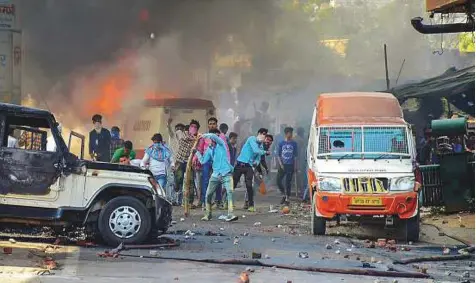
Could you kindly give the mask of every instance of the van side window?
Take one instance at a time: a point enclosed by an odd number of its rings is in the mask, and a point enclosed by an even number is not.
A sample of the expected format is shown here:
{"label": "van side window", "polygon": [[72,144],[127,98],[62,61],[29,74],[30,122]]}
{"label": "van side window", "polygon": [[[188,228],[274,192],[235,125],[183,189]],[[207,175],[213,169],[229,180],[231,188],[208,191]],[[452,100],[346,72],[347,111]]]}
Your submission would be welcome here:
{"label": "van side window", "polygon": [[[51,130],[47,119],[41,118],[26,117],[10,115],[6,116],[5,124],[6,134],[2,143],[2,147],[16,148],[33,151],[57,151],[50,148],[56,148],[54,139],[52,136]],[[52,143],[53,147],[50,145],[47,143]]]}

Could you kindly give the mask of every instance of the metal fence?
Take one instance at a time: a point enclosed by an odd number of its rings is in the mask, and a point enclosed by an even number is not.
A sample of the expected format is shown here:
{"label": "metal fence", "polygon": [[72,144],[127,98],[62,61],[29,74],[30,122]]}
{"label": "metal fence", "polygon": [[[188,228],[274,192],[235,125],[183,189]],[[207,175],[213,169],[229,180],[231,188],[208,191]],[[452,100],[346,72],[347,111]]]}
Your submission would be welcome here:
{"label": "metal fence", "polygon": [[440,165],[424,165],[420,167],[422,178],[422,205],[426,207],[433,206],[441,206],[444,204],[443,199],[443,190],[440,175]]}

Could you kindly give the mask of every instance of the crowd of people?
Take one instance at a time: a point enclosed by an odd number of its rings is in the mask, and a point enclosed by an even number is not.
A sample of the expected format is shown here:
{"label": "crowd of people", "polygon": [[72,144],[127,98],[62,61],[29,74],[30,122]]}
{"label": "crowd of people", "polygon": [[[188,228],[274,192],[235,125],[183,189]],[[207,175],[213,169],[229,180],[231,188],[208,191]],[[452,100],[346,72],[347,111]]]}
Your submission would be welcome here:
{"label": "crowd of people", "polygon": [[[120,136],[120,129],[115,126],[110,131],[102,127],[102,116],[97,114],[92,117],[94,128],[89,135],[89,152],[92,159],[99,161],[135,165],[151,171],[159,185],[166,189],[168,198],[177,206],[183,205],[184,191],[190,191],[188,202],[192,209],[201,208],[205,211],[204,220],[212,220],[212,207],[228,210],[226,221],[233,221],[238,218],[233,214],[234,206],[233,193],[243,175],[246,192],[243,208],[251,212],[255,212],[255,189],[264,183],[269,184],[270,174],[269,165],[271,158],[276,158],[278,166],[277,184],[282,196],[280,204],[289,205],[293,177],[298,178],[299,188],[305,191],[305,168],[304,156],[305,152],[304,131],[299,127],[296,138],[292,127],[284,127],[277,144],[273,146],[274,138],[266,128],[259,128],[255,134],[248,137],[241,137],[235,132],[228,132],[229,128],[227,124],[218,124],[218,120],[213,117],[208,119],[206,133],[200,134],[200,122],[192,119],[187,125],[178,122],[172,129],[172,119],[167,122],[169,142],[165,142],[161,133],[156,133],[151,137],[152,144],[144,150],[144,157],[138,161],[131,141],[124,141]],[[242,146],[238,146],[239,137],[243,140]],[[191,170],[187,171],[187,164],[191,166]],[[308,194],[304,193],[303,198]],[[296,177],[296,172],[300,172]]]}

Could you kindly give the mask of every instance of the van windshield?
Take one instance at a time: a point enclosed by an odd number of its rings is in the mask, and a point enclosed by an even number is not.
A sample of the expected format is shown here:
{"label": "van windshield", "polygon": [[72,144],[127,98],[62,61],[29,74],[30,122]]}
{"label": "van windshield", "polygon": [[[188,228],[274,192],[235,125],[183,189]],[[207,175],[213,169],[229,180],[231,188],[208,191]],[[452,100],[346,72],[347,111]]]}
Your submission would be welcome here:
{"label": "van windshield", "polygon": [[391,159],[410,158],[410,153],[408,145],[407,132],[406,127],[387,127],[363,126],[361,127],[319,127],[318,138],[319,143],[318,148],[317,158],[348,159],[358,159],[362,158],[371,159]]}

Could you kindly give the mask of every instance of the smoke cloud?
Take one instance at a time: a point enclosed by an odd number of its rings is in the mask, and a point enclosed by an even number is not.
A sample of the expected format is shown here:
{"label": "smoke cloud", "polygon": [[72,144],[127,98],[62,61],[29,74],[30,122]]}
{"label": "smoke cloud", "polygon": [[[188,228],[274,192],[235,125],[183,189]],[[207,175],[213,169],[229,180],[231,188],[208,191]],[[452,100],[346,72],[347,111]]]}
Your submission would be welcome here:
{"label": "smoke cloud", "polygon": [[[254,114],[253,101],[258,108],[262,101],[269,101],[270,115],[275,118],[274,129],[280,124],[307,126],[317,93],[362,90],[372,91],[385,89],[383,43],[388,44],[389,74],[394,87],[401,64],[405,60],[398,84],[442,74],[450,66],[462,67],[474,61],[474,56],[465,57],[448,50],[441,55],[433,55],[441,39],[439,35],[426,36],[418,33],[410,25],[410,18],[424,15],[423,1],[354,1],[333,9],[326,9],[325,5],[309,6],[305,9],[291,7],[291,1],[255,0],[166,1],[86,0],[18,0],[24,37],[25,62],[23,92],[30,93],[37,101],[46,100],[52,111],[60,114],[65,123],[89,123],[91,113],[100,112],[112,120],[135,108],[147,95],[178,96],[196,96],[212,98],[220,113],[226,113],[230,107],[241,119],[252,118]],[[195,70],[204,70],[214,77],[226,71],[210,67],[215,53],[226,54],[238,46],[225,44],[230,35],[244,46],[240,52],[251,54],[253,65],[250,71],[241,73],[241,83],[236,95],[227,84],[212,94],[198,91],[194,75]],[[346,39],[345,56],[319,42],[330,39]],[[233,119],[222,119],[231,124]]]}

